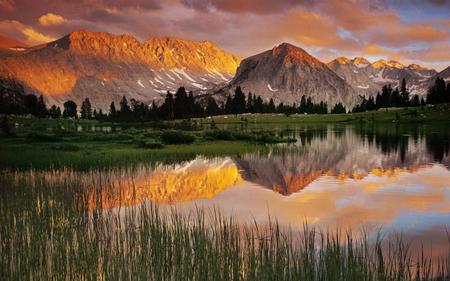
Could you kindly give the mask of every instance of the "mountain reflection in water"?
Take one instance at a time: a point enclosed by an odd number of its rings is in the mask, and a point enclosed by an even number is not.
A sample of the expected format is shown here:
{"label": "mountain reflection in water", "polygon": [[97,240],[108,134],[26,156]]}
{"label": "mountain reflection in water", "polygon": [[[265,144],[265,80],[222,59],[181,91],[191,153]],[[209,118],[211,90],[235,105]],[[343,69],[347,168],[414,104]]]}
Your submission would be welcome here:
{"label": "mountain reflection in water", "polygon": [[88,201],[91,208],[99,205],[103,208],[113,208],[121,206],[128,206],[138,204],[145,200],[150,200],[157,203],[176,203],[201,198],[211,198],[224,189],[242,182],[242,179],[236,166],[229,158],[223,158],[207,159],[199,157],[194,160],[180,164],[174,165],[162,165],[152,168],[146,166],[142,166],[131,171],[131,174],[123,175],[111,173],[112,181],[100,191],[96,190],[92,191],[88,197]]}
{"label": "mountain reflection in water", "polygon": [[267,187],[284,195],[288,195],[299,191],[317,179],[322,176],[334,176],[339,179],[361,179],[370,174],[384,175],[395,174],[402,170],[414,171],[421,167],[435,163],[442,163],[448,167],[450,162],[448,141],[443,141],[439,144],[429,137],[424,136],[392,135],[373,134],[365,135],[357,134],[353,128],[347,128],[342,131],[336,131],[331,129],[308,132],[300,132],[296,137],[300,139],[297,145],[286,147],[265,155],[252,154],[236,159],[236,163],[242,171],[242,175],[245,180]]}
{"label": "mountain reflection in water", "polygon": [[368,186],[376,186],[381,178],[396,178],[400,175],[412,178],[419,170],[438,169],[443,177],[438,183],[440,187],[447,188],[450,181],[445,177],[448,173],[450,161],[448,135],[426,134],[414,131],[407,134],[394,127],[394,132],[388,131],[361,130],[349,127],[338,129],[329,127],[321,130],[303,130],[291,132],[299,141],[293,145],[276,146],[268,153],[254,153],[232,158],[227,157],[208,159],[201,157],[174,165],[160,165],[154,168],[144,166],[123,177],[116,177],[108,191],[101,195],[102,208],[111,208],[123,205],[128,206],[138,204],[144,200],[148,200],[158,203],[174,204],[197,199],[212,199],[226,189],[237,185],[245,181],[244,185],[263,187],[285,196],[297,193],[309,186],[327,186],[323,181],[333,179],[338,185],[354,181],[363,190]]}

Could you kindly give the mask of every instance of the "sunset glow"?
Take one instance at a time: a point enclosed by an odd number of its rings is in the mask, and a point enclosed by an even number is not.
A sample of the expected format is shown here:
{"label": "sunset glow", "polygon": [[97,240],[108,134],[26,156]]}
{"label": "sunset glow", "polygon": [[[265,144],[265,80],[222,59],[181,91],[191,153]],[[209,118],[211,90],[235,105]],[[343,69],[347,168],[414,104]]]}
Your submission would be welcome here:
{"label": "sunset glow", "polygon": [[329,61],[339,56],[364,56],[374,61],[380,58],[400,60],[406,63],[417,63],[441,70],[450,64],[450,55],[448,49],[450,34],[450,2],[446,1],[338,0],[321,1],[287,0],[242,1],[236,0],[221,1],[209,0],[98,1],[36,1],[9,0],[0,2],[0,33],[32,45],[48,42],[79,29],[110,32],[114,34],[132,34],[142,41],[152,37],[171,36],[202,41],[209,40],[216,43],[225,50],[244,56],[251,55],[270,48],[283,41],[288,41],[306,49],[323,61]]}

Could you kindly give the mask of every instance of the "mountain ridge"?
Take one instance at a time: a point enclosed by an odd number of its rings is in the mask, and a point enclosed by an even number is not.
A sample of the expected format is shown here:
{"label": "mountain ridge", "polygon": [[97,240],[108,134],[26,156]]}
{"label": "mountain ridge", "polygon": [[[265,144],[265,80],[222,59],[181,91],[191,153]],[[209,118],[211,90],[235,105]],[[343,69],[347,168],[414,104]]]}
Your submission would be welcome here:
{"label": "mountain ridge", "polygon": [[[168,91],[175,92],[177,88],[183,86],[188,90],[202,96],[213,93],[220,99],[233,92],[235,87],[240,86],[244,92],[251,92],[267,100],[274,99],[275,103],[299,103],[301,96],[311,97],[314,102],[326,101],[329,107],[338,102],[343,103],[348,109],[358,103],[361,96],[374,96],[386,83],[398,88],[401,79],[405,78],[410,92],[423,97],[429,87],[437,77],[443,77],[446,81],[450,81],[450,67],[440,72],[415,64],[405,65],[395,60],[380,60],[372,62],[363,57],[339,57],[328,63],[324,63],[303,49],[288,43],[282,43],[268,50],[243,59],[221,49],[209,41],[196,41],[166,36],[151,38],[141,41],[128,34],[116,35],[105,32],[94,32],[86,30],[78,30],[51,42],[31,47],[19,45],[19,48],[0,49],[0,78],[15,80],[23,85],[27,94],[43,95],[49,104],[61,105],[70,98],[78,104],[88,96],[94,107],[108,109],[110,101],[119,101],[122,96],[148,103],[162,101]],[[11,43],[15,40],[0,35],[0,44],[3,38],[7,38]]]}
{"label": "mountain ridge", "polygon": [[95,107],[107,109],[111,101],[119,101],[123,95],[151,104],[153,100],[162,100],[167,91],[174,91],[181,86],[196,92],[204,92],[218,85],[227,83],[233,76],[240,59],[233,55],[222,50],[209,42],[200,42],[168,37],[151,39],[142,43],[132,36],[128,35],[114,35],[104,32],[92,32],[83,30],[74,32],[52,42],[32,47],[23,52],[0,57],[0,77],[12,77],[24,84],[27,93],[40,94],[44,95],[48,103],[60,105],[69,98],[79,103],[88,96]]}
{"label": "mountain ridge", "polygon": [[224,88],[222,92],[229,95],[236,86],[240,86],[244,92],[251,92],[267,100],[272,99],[277,103],[299,103],[302,96],[311,97],[313,101],[317,103],[321,101],[327,102],[330,105],[340,102],[350,107],[357,103],[359,99],[350,86],[324,63],[315,58],[304,50],[289,43],[283,43],[271,49],[242,60],[237,70],[236,75],[227,87]]}
{"label": "mountain ridge", "polygon": [[436,70],[428,68],[415,64],[406,65],[394,60],[385,60],[383,59],[370,63],[367,59],[365,64],[355,64],[353,60],[344,57],[340,57],[326,64],[350,85],[361,95],[366,97],[376,95],[385,84],[390,84],[394,87],[399,87],[402,79],[406,80],[408,88],[412,95],[418,95],[420,98],[425,96],[430,83],[429,82],[432,77],[438,73]]}

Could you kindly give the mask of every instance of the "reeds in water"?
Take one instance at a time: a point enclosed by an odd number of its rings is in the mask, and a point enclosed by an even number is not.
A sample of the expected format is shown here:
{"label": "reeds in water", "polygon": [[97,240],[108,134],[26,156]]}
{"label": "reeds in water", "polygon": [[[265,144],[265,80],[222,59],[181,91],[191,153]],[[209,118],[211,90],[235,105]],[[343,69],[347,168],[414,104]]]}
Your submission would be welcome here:
{"label": "reeds in water", "polygon": [[[90,173],[83,178],[68,171],[61,177],[44,172],[29,171],[25,172],[1,172],[0,183],[0,275],[2,280],[247,280],[360,281],[369,280],[378,281],[449,280],[450,274],[449,256],[441,256],[438,263],[432,263],[430,258],[421,253],[416,256],[403,239],[384,241],[380,236],[372,242],[367,236],[357,238],[350,232],[324,232],[306,224],[299,230],[281,226],[273,221],[266,224],[243,224],[233,218],[226,217],[216,210],[211,211],[199,209],[190,212],[162,211],[158,205],[144,202],[138,206],[105,210],[101,208],[101,200],[97,200],[97,208],[87,207],[86,199],[98,183]],[[107,188],[110,177],[106,175],[101,178]]]}

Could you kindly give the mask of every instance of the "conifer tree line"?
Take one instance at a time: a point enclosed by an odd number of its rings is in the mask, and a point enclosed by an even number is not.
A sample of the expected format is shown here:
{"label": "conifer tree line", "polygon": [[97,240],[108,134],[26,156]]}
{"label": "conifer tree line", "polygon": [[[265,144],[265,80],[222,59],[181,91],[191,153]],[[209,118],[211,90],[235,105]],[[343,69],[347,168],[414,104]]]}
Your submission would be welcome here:
{"label": "conifer tree line", "polygon": [[[158,105],[155,101],[149,105],[134,99],[128,100],[124,95],[118,105],[112,102],[107,113],[100,110],[93,109],[89,97],[82,101],[80,108],[74,101],[68,100],[63,104],[63,108],[53,105],[47,109],[43,96],[24,95],[22,86],[14,85],[5,92],[3,87],[0,97],[0,113],[7,114],[30,114],[37,117],[97,119],[101,120],[124,121],[169,120],[203,117],[226,114],[259,113],[308,114],[333,114],[346,113],[348,109],[341,103],[337,103],[329,110],[327,102],[313,103],[311,97],[302,96],[298,104],[275,104],[272,98],[267,102],[260,97],[251,93],[245,94],[239,86],[235,89],[234,95],[228,95],[225,101],[220,104],[211,96],[207,97],[206,101],[194,98],[192,91],[188,93],[184,87],[180,87],[174,95],[168,91],[162,104]],[[450,83],[446,84],[444,79],[437,78],[434,85],[429,88],[425,101],[416,95],[411,97],[406,85],[405,79],[403,79],[400,88],[392,89],[391,85],[385,85],[376,97],[364,98],[361,103],[353,108],[352,112],[360,112],[374,110],[381,108],[392,107],[417,106],[428,104],[450,103]]]}
{"label": "conifer tree line", "polygon": [[426,96],[426,100],[422,98],[421,99],[416,95],[411,96],[407,88],[405,79],[403,77],[401,84],[400,89],[396,88],[394,90],[390,84],[382,87],[381,93],[377,93],[376,97],[363,98],[361,103],[353,108],[352,112],[361,112],[380,109],[381,108],[397,107],[418,106],[428,104],[450,103],[450,82],[446,85],[444,79],[439,77],[435,80],[435,84],[429,88]]}

